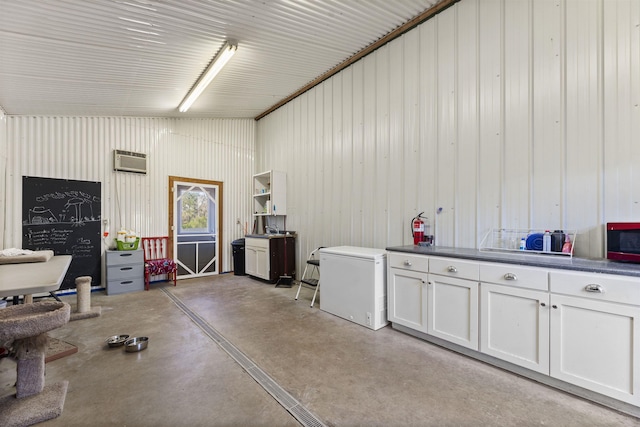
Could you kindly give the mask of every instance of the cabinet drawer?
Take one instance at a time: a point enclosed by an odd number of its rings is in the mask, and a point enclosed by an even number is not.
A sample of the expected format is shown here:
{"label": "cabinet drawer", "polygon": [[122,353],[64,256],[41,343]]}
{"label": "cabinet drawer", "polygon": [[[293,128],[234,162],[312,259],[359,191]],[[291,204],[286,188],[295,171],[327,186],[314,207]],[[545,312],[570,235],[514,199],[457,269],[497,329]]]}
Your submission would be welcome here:
{"label": "cabinet drawer", "polygon": [[117,266],[109,266],[107,269],[107,281],[115,280],[119,280],[125,278],[136,278],[143,277],[144,272],[144,268],[142,263],[138,264],[134,264]]}
{"label": "cabinet drawer", "polygon": [[429,273],[464,279],[475,280],[476,282],[479,278],[479,263],[477,262],[464,260],[453,258],[431,257],[429,263]]}
{"label": "cabinet drawer", "polygon": [[600,300],[623,303],[627,304],[640,305],[640,278],[594,273],[580,273],[555,270],[551,270],[549,274],[550,278],[550,288],[551,292]]}
{"label": "cabinet drawer", "polygon": [[245,238],[245,246],[248,247],[261,248],[268,249],[269,245],[270,239],[266,238]]}
{"label": "cabinet drawer", "polygon": [[417,271],[424,272],[428,272],[428,267],[429,257],[422,255],[414,255],[410,254],[389,252],[387,255],[389,264],[389,267],[401,268],[401,269]]}
{"label": "cabinet drawer", "polygon": [[524,267],[508,264],[481,263],[480,268],[480,282],[492,283],[530,289],[543,290],[548,291],[548,274],[546,269],[530,267]]}
{"label": "cabinet drawer", "polygon": [[108,280],[106,290],[107,295],[111,295],[140,291],[144,290],[144,281],[142,277],[138,278],[133,278],[118,280]]}
{"label": "cabinet drawer", "polygon": [[143,257],[143,250],[133,250],[131,251],[106,251],[106,263],[107,267],[128,264],[142,263],[144,258]]}

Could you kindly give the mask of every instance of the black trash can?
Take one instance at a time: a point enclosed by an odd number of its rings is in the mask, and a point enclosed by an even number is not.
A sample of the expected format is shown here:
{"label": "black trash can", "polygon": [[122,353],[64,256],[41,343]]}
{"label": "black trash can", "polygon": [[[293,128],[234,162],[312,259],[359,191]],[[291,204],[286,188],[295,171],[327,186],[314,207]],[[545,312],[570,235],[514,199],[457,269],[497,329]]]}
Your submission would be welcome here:
{"label": "black trash can", "polygon": [[245,270],[245,238],[235,240],[231,243],[232,249],[234,265],[234,275],[242,276],[246,275]]}

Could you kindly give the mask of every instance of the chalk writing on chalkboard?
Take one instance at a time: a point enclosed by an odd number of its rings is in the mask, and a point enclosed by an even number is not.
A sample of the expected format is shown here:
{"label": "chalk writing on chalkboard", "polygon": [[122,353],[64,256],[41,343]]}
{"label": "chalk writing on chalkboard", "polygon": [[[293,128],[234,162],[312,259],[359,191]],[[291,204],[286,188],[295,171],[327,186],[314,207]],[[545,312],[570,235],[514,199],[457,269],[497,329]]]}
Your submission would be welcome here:
{"label": "chalk writing on chalkboard", "polygon": [[61,287],[63,289],[75,287],[75,278],[81,276],[91,276],[93,285],[100,284],[101,222],[101,182],[68,180],[34,177],[23,177],[23,248],[35,250],[52,249],[56,255],[66,254],[74,257]]}

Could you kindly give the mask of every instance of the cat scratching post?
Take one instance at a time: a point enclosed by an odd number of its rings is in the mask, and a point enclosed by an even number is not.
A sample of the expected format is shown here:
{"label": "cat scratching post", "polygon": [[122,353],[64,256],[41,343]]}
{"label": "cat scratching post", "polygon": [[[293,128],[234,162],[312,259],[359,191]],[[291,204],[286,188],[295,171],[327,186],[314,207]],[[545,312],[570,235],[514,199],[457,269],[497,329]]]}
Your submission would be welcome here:
{"label": "cat scratching post", "polygon": [[77,292],[77,313],[84,313],[90,311],[91,307],[90,295],[91,289],[91,277],[87,276],[83,276],[75,279],[76,288]]}
{"label": "cat scratching post", "polygon": [[77,304],[76,311],[70,315],[70,319],[71,321],[95,317],[99,316],[101,313],[101,307],[97,307],[91,308],[91,282],[92,278],[89,276],[82,276],[75,279],[77,298]]}
{"label": "cat scratching post", "polygon": [[70,307],[67,303],[55,301],[45,301],[31,304],[14,305],[0,310],[0,344],[14,350],[18,361],[17,367],[16,394],[3,397],[0,401],[0,426],[29,426],[59,416],[62,412],[68,385],[67,380],[45,387],[45,351],[48,338],[46,332],[61,327],[70,320]]}

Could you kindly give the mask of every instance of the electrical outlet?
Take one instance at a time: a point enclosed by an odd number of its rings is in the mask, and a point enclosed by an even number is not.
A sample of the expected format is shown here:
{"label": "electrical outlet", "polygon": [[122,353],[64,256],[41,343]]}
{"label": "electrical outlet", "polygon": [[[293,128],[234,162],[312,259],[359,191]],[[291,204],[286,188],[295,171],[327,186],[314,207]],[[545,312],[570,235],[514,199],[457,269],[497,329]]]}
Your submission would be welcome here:
{"label": "electrical outlet", "polygon": [[366,313],[367,324],[370,326],[372,325],[371,313],[369,312]]}

